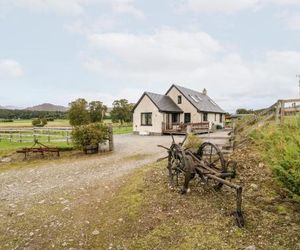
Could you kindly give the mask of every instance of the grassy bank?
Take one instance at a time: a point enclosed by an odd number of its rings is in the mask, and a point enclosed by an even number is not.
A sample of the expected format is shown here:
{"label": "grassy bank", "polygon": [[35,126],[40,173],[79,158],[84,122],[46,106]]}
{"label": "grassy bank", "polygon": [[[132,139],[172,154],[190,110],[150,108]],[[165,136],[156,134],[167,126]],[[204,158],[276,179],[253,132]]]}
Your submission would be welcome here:
{"label": "grassy bank", "polygon": [[289,118],[285,120],[284,124],[278,125],[271,123],[254,131],[250,136],[261,153],[263,158],[272,169],[276,178],[286,186],[290,191],[299,196],[300,194],[300,117],[295,117],[293,118]]}
{"label": "grassy bank", "polygon": [[[95,185],[77,191],[73,190],[67,190],[40,198],[40,202],[33,203],[20,211],[25,213],[22,217],[12,214],[6,222],[5,217],[0,217],[0,231],[6,233],[0,234],[0,244],[8,249],[16,246],[33,248],[37,247],[45,249],[51,248],[62,249],[78,248],[83,249],[203,249],[243,249],[250,245],[255,245],[259,249],[299,249],[300,231],[299,205],[292,203],[288,200],[282,200],[280,191],[270,176],[267,168],[259,167],[252,151],[240,152],[239,155],[247,155],[245,162],[239,157],[240,166],[238,170],[240,178],[237,182],[244,180],[244,201],[243,205],[246,221],[246,227],[241,229],[236,226],[233,218],[230,214],[235,205],[234,194],[227,190],[217,193],[211,188],[192,182],[191,191],[188,195],[181,195],[177,192],[168,189],[165,162],[150,165],[135,172],[112,185],[102,186]],[[11,213],[2,207],[2,214]],[[250,186],[254,183],[259,187],[254,189]],[[6,231],[7,227],[14,229]],[[101,200],[98,194],[102,194]],[[253,171],[248,170],[253,167]]]}

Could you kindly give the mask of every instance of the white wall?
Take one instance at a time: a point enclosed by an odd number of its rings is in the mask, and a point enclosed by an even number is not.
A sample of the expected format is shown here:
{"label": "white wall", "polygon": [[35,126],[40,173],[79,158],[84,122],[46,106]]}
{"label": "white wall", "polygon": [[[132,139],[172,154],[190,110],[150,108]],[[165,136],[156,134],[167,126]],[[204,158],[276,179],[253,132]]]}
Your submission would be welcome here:
{"label": "white wall", "polygon": [[216,114],[216,118],[215,115],[215,113],[208,113],[208,120],[210,123],[210,128],[212,124],[217,125],[222,125],[220,126],[224,127],[225,115],[224,113],[222,116],[222,122],[220,122],[220,114]]}
{"label": "white wall", "polygon": [[[174,87],[169,91],[168,96],[185,112],[181,114],[180,115],[180,122],[184,122],[184,113],[192,113],[191,114],[191,123],[196,123],[201,122],[201,114],[197,112],[197,110],[181,93],[177,90],[178,89]],[[178,104],[178,96],[181,95],[182,97],[182,103],[180,104]]]}
{"label": "white wall", "polygon": [[[191,123],[195,123],[202,122],[203,120],[203,112],[199,113],[195,107],[178,91],[176,87],[173,87],[169,92],[168,94],[171,98],[184,112],[185,113],[191,113]],[[210,123],[210,128],[212,124],[224,126],[225,117],[224,113],[223,116],[221,124],[220,122],[220,114],[216,114],[216,122],[215,119],[215,114],[213,113],[208,113],[208,120]],[[181,95],[182,97],[182,104],[178,104],[178,96]],[[184,122],[184,114],[180,114],[180,122]]]}
{"label": "white wall", "polygon": [[[163,115],[149,98],[146,94],[135,109],[133,115],[133,131],[136,132],[159,133],[162,133],[162,129]],[[148,112],[152,112],[152,126],[142,126],[141,123],[141,113],[146,113]]]}

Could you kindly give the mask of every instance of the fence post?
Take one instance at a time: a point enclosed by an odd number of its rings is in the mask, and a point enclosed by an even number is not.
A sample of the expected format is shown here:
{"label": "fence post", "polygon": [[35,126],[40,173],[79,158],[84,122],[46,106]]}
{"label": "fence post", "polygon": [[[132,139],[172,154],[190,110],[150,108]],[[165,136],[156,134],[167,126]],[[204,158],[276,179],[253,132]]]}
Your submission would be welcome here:
{"label": "fence post", "polygon": [[276,124],[277,124],[281,123],[279,121],[279,112],[280,108],[279,110],[280,105],[280,101],[277,101],[275,112],[275,118]]}
{"label": "fence post", "polygon": [[284,100],[281,100],[281,108],[280,121],[282,125],[284,121],[284,119],[285,111],[284,113],[285,104]]}
{"label": "fence post", "polygon": [[22,143],[22,135],[20,130],[19,135],[19,142]]}
{"label": "fence post", "polygon": [[48,143],[50,143],[50,130],[48,128],[48,136],[47,134],[48,139]]}
{"label": "fence post", "polygon": [[66,137],[67,143],[69,146],[69,131],[66,131]]}
{"label": "fence post", "polygon": [[109,135],[109,151],[113,151],[114,149],[113,134],[113,129],[111,125],[110,125],[108,129]]}
{"label": "fence post", "polygon": [[13,138],[12,132],[10,132],[10,142],[12,142],[12,136]]}

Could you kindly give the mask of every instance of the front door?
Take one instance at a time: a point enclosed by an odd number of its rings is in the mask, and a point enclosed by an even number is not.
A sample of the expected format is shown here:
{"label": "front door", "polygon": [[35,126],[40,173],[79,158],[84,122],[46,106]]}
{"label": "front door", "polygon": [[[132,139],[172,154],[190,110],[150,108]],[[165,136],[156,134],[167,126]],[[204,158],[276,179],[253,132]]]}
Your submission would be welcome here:
{"label": "front door", "polygon": [[191,121],[191,113],[184,113],[184,123],[190,123]]}

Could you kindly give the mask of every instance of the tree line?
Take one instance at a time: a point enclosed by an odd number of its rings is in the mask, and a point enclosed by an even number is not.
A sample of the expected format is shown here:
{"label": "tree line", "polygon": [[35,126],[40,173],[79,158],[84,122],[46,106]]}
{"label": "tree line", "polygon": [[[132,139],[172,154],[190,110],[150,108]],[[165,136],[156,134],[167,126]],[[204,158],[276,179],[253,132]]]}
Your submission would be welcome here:
{"label": "tree line", "polygon": [[41,111],[21,110],[14,110],[4,109],[0,109],[0,119],[13,119],[11,120],[20,119],[32,119],[37,118],[56,119],[66,119],[66,112],[56,111]]}
{"label": "tree line", "polygon": [[22,110],[18,110],[0,109],[0,119],[8,120],[25,119],[45,119],[49,120],[62,119],[69,119],[72,126],[86,125],[90,123],[101,122],[105,119],[110,119],[114,122],[121,123],[128,122],[132,122],[132,115],[134,104],[130,103],[125,99],[115,100],[113,103],[113,107],[109,114],[108,109],[101,101],[95,101],[87,102],[84,98],[80,98],[68,104],[70,108],[67,112],[57,111],[40,111]]}

